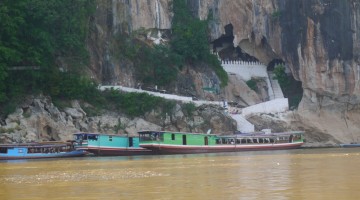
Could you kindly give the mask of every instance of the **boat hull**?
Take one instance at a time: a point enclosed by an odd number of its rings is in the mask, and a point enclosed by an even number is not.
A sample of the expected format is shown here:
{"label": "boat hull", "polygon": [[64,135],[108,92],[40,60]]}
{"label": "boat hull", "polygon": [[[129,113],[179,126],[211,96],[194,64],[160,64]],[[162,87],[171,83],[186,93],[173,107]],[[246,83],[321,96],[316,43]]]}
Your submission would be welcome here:
{"label": "boat hull", "polygon": [[280,150],[293,149],[300,148],[303,144],[303,142],[297,142],[293,143],[270,144],[250,145],[218,145],[208,146],[202,145],[204,146],[192,145],[172,145],[152,143],[150,144],[141,144],[141,147],[151,150],[155,153],[160,154],[183,154],[206,153],[229,152],[250,151],[273,150]]}
{"label": "boat hull", "polygon": [[349,148],[360,147],[360,144],[340,144],[340,147],[347,148]]}
{"label": "boat hull", "polygon": [[83,156],[87,154],[85,151],[81,150],[76,150],[69,152],[51,153],[38,153],[22,155],[17,156],[11,155],[0,155],[0,160],[10,160],[27,159],[32,159],[51,158],[57,158],[74,157],[78,157]]}
{"label": "boat hull", "polygon": [[152,151],[148,149],[142,148],[115,148],[97,147],[84,147],[86,148],[81,148],[81,149],[98,156],[122,156],[141,155],[148,155],[152,154]]}

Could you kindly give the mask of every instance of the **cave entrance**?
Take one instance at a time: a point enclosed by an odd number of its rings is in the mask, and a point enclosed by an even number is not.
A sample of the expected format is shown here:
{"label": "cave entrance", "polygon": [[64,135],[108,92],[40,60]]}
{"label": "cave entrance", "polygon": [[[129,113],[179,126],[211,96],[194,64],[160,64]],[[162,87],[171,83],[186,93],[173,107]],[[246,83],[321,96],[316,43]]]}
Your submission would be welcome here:
{"label": "cave entrance", "polygon": [[[227,54],[226,52],[230,50],[231,51],[234,49],[233,44],[234,37],[233,32],[233,25],[230,23],[224,27],[225,31],[225,34],[222,35],[217,39],[212,42],[211,41],[213,51],[214,53],[218,53],[222,52],[222,54],[226,53]],[[230,55],[223,55],[224,59]]]}
{"label": "cave entrance", "polygon": [[240,47],[234,47],[234,42],[233,44],[234,39],[233,30],[233,26],[231,23],[225,26],[224,25],[225,34],[224,34],[217,39],[212,42],[211,41],[213,52],[218,54],[221,60],[239,60],[251,62],[258,61],[258,59],[242,50]]}
{"label": "cave entrance", "polygon": [[[267,69],[267,71],[272,72],[274,73],[275,77],[279,76],[276,78],[280,86],[285,98],[288,98],[289,103],[289,107],[291,110],[297,108],[302,98],[303,93],[302,82],[295,79],[290,71],[290,70],[287,69],[284,61],[280,59],[274,59],[268,64]],[[284,66],[284,70],[276,70],[275,72],[275,67],[279,65],[283,65]]]}
{"label": "cave entrance", "polygon": [[274,60],[270,61],[267,67],[267,71],[274,71],[274,70],[277,65],[281,65],[285,66],[285,62],[281,59],[272,59]]}

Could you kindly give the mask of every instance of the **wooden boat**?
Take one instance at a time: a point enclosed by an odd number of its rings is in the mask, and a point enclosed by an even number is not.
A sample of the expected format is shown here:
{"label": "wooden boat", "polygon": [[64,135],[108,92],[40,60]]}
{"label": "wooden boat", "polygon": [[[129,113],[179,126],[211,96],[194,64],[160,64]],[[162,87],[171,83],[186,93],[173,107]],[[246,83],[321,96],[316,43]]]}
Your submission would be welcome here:
{"label": "wooden boat", "polygon": [[76,144],[76,149],[80,149],[96,155],[103,156],[115,156],[138,155],[144,155],[151,154],[150,150],[139,147],[139,137],[130,137],[122,135],[103,134],[95,133],[75,133],[74,137]]}
{"label": "wooden boat", "polygon": [[252,150],[278,150],[299,148],[304,143],[303,132],[299,131],[280,133],[273,133],[267,134],[263,133],[257,134],[242,134],[226,135],[222,136],[213,134],[206,134],[188,133],[178,132],[156,131],[139,131],[140,142],[140,146],[151,150],[155,153],[166,154],[175,154],[198,153],[225,152],[247,151]]}
{"label": "wooden boat", "polygon": [[12,145],[14,144],[4,144],[0,145],[0,160],[26,159],[47,158],[56,158],[71,157],[82,156],[86,154],[86,152],[82,150],[75,150],[73,143],[69,142],[68,143],[62,142],[46,142],[44,143],[32,143],[18,144]]}

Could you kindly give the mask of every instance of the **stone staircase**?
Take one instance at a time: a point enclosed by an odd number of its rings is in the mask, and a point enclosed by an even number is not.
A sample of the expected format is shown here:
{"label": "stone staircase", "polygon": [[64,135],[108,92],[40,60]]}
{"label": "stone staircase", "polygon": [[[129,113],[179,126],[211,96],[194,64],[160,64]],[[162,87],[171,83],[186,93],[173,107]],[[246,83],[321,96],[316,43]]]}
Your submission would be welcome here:
{"label": "stone staircase", "polygon": [[278,80],[274,79],[275,78],[275,74],[274,73],[269,71],[268,73],[270,81],[271,86],[273,90],[273,97],[270,97],[271,100],[280,98],[284,98],[284,96],[279,83],[278,84]]}

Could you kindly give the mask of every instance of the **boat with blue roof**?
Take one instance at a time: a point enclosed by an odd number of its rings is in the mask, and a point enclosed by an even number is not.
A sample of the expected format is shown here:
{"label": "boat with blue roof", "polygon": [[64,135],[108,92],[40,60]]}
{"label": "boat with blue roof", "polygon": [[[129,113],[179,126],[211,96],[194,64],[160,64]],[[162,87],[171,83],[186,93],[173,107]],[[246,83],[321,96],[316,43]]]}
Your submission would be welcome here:
{"label": "boat with blue roof", "polygon": [[35,143],[13,144],[0,144],[0,160],[4,160],[27,159],[50,158],[55,158],[74,157],[83,156],[87,153],[83,150],[79,150],[75,149],[73,142],[42,142],[40,143]]}
{"label": "boat with blue roof", "polygon": [[152,153],[151,150],[146,149],[139,146],[139,137],[132,137],[125,135],[106,134],[94,133],[85,133],[81,132],[83,133],[78,133],[74,134],[74,138],[76,145],[76,149],[83,150],[96,155],[101,156],[120,156],[141,155],[147,155]]}

